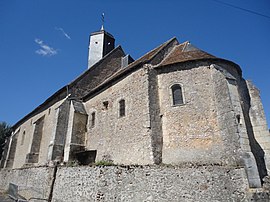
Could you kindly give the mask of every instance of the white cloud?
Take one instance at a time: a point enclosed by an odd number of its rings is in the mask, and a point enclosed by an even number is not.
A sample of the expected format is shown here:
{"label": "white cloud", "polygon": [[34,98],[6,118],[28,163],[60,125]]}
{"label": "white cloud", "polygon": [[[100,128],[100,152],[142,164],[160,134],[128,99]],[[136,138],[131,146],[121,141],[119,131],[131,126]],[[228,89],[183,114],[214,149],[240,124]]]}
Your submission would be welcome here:
{"label": "white cloud", "polygon": [[71,37],[65,32],[63,28],[59,27],[60,28],[56,27],[55,29],[62,32],[62,33],[67,39],[71,40]]}
{"label": "white cloud", "polygon": [[40,55],[45,56],[50,56],[55,55],[57,54],[57,50],[56,50],[53,48],[45,44],[44,43],[43,41],[39,39],[35,39],[34,41],[40,46],[40,49],[36,50],[35,52]]}

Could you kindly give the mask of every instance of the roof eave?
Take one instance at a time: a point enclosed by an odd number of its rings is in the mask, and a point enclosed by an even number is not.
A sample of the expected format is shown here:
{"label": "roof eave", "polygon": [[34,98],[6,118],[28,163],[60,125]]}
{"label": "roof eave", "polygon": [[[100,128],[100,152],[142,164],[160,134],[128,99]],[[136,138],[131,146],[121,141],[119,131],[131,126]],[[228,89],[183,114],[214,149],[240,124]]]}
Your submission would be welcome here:
{"label": "roof eave", "polygon": [[155,70],[156,69],[167,67],[173,65],[185,63],[189,62],[204,61],[220,61],[228,63],[233,65],[236,69],[239,75],[242,76],[242,71],[239,65],[229,60],[224,59],[220,58],[201,58],[197,59],[190,59],[178,62],[167,64],[162,64],[155,66]]}
{"label": "roof eave", "polygon": [[[106,55],[100,60],[96,63],[90,68],[85,71],[75,79],[71,82],[60,89],[52,95],[41,104],[32,111],[22,118],[12,126],[13,131],[15,129],[27,120],[35,115],[36,115],[37,111],[43,107],[44,107],[51,101],[52,101],[59,95],[65,91],[67,91],[66,89],[70,88],[75,83],[79,80],[86,74],[90,71],[91,68],[95,68],[97,66],[103,61],[117,50],[119,49],[124,52],[121,46],[119,45]],[[67,94],[66,97],[68,94],[67,92]]]}

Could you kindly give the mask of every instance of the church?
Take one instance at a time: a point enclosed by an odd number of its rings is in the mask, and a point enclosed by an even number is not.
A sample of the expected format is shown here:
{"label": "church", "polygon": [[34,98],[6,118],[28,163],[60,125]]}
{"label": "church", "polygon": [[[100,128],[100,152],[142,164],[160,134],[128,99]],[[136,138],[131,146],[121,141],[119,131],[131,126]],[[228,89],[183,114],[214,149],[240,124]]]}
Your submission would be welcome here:
{"label": "church", "polygon": [[110,162],[116,165],[181,165],[191,163],[195,165],[211,165],[235,167],[244,166],[250,187],[261,187],[261,182],[270,170],[270,137],[258,89],[253,84],[242,77],[242,70],[238,65],[231,61],[216,57],[200,49],[188,42],[180,42],[174,37],[144,55],[135,61],[130,55],[125,53],[121,46],[115,47],[115,37],[103,29],[99,31],[91,33],[89,41],[88,69],[70,83],[58,90],[40,105],[16,123],[13,127],[13,134],[6,144],[0,167],[13,169],[27,167],[46,166],[57,163],[79,162],[79,164],[86,165],[101,161]]}

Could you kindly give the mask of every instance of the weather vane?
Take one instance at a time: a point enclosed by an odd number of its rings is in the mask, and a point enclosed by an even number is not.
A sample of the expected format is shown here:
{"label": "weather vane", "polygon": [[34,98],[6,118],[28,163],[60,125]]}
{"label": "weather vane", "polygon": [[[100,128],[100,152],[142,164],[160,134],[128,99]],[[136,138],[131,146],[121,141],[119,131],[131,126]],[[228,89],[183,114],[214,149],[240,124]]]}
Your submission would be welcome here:
{"label": "weather vane", "polygon": [[102,22],[102,25],[101,30],[104,30],[105,17],[105,13],[102,13],[102,20],[101,18]]}

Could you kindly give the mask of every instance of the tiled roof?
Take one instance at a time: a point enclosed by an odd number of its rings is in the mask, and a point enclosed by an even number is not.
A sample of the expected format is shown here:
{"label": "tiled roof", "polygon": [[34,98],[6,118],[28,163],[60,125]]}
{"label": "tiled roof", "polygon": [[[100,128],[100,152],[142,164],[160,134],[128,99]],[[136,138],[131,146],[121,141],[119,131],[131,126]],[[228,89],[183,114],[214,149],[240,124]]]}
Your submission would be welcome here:
{"label": "tiled roof", "polygon": [[102,83],[96,87],[92,89],[91,90],[87,95],[83,97],[83,100],[86,100],[92,95],[96,92],[101,89],[109,83],[122,76],[126,75],[130,72],[134,70],[138,67],[140,67],[144,64],[147,63],[151,63],[151,59],[152,60],[164,49],[168,46],[171,45],[173,46],[173,43],[178,43],[175,37],[160,45],[159,47],[158,47],[147,53],[140,58],[136,60],[130,64],[126,67],[118,71]]}
{"label": "tiled roof", "polygon": [[[72,93],[78,98],[83,100],[87,100],[96,93],[110,85],[114,82],[141,67],[146,63],[154,65],[158,68],[159,67],[165,66],[181,62],[192,61],[202,59],[213,59],[225,61],[227,60],[220,59],[195,47],[188,42],[186,42],[179,44],[176,38],[172,38],[158,47],[147,53],[137,60],[133,62],[126,67],[122,69],[119,62],[121,58],[124,56],[124,52],[120,46],[116,48],[98,62],[92,67],[86,71],[73,81],[59,90],[39,106],[15,124],[12,128],[15,128],[28,119],[39,113],[56,102],[62,99],[68,95],[66,93],[67,89],[77,89],[77,91]],[[94,81],[92,77],[98,78],[98,75],[95,74],[95,68],[100,67],[104,67],[104,65],[108,67],[112,66],[117,68],[107,68],[111,72],[102,72],[102,74],[106,74],[108,75]],[[117,57],[119,60],[118,62],[115,62],[113,57]],[[241,72],[240,66],[233,64],[237,66],[237,70]],[[90,79],[92,82],[88,83]],[[89,85],[93,83],[96,85]],[[85,84],[86,88],[84,86]]]}
{"label": "tiled roof", "polygon": [[140,58],[136,60],[127,67],[128,68],[130,68],[142,63],[145,63],[150,61],[163,49],[168,45],[174,41],[177,41],[175,37],[162,44],[156,48],[147,53]]}
{"label": "tiled roof", "polygon": [[[91,84],[96,82],[97,84],[90,87],[94,88],[105,80],[106,80],[106,74],[103,79],[97,76],[93,79],[95,72],[96,68],[102,66],[102,67],[107,66],[109,67],[113,65],[114,66],[118,67],[120,64],[121,56],[125,55],[123,50],[122,50],[121,46],[118,46],[105,56],[99,61],[80,75],[74,80],[57,91],[36,108],[13,125],[12,128],[15,129],[21,124],[30,118],[34,116],[61,100],[68,96],[69,93],[73,91],[73,93],[78,99],[85,95],[85,94],[89,94],[88,93],[87,89],[80,93],[82,89],[76,85],[78,84],[83,85],[84,83],[87,88],[87,85]],[[115,58],[119,60],[119,65],[118,65],[114,62]],[[106,73],[110,76],[110,75],[114,73],[108,72]],[[83,81],[88,80],[88,83]],[[82,84],[79,83],[82,82]],[[106,68],[109,69],[111,68]]]}
{"label": "tiled roof", "polygon": [[175,46],[172,50],[159,65],[159,66],[163,66],[181,62],[193,60],[202,59],[209,59],[216,58],[216,57],[197,48],[188,42],[185,42],[181,44]]}

